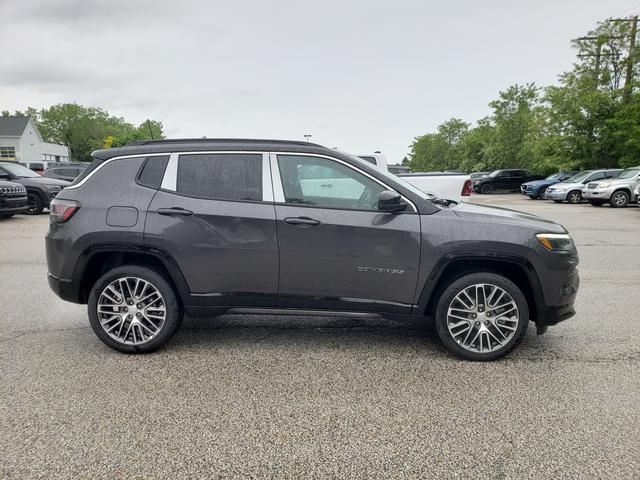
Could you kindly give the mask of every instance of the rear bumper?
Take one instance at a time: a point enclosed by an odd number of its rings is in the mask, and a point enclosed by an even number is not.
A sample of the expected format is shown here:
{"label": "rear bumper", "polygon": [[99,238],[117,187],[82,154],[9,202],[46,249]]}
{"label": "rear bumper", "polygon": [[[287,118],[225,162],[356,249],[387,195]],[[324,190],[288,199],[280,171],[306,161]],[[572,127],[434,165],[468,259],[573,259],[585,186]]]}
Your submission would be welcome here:
{"label": "rear bumper", "polygon": [[75,303],[81,303],[79,283],[71,279],[60,278],[48,273],[48,283],[53,292],[63,300]]}

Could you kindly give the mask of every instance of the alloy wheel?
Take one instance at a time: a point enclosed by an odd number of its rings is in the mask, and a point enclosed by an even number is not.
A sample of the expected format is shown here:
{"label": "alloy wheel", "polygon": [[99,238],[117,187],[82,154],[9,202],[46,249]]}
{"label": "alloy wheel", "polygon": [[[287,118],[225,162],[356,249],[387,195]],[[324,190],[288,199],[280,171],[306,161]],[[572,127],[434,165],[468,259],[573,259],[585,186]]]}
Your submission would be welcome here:
{"label": "alloy wheel", "polygon": [[627,197],[625,193],[621,192],[617,192],[613,197],[611,200],[617,207],[622,207],[626,205],[627,201]]}
{"label": "alloy wheel", "polygon": [[569,203],[571,203],[576,204],[580,202],[581,198],[581,193],[579,192],[574,191],[569,194],[568,199]]}
{"label": "alloy wheel", "polygon": [[461,290],[450,302],[447,313],[447,326],[450,335],[459,345],[467,350],[478,353],[484,353],[493,352],[503,347],[515,336],[520,320],[518,307],[512,296],[505,290],[495,285],[489,284],[475,284]]}
{"label": "alloy wheel", "polygon": [[100,294],[97,304],[97,314],[100,324],[105,332],[115,340],[123,344],[132,345],[138,345],[151,341],[161,330],[166,320],[166,307],[164,299],[157,288],[149,282],[143,279],[135,277],[122,277],[115,280],[105,287]]}

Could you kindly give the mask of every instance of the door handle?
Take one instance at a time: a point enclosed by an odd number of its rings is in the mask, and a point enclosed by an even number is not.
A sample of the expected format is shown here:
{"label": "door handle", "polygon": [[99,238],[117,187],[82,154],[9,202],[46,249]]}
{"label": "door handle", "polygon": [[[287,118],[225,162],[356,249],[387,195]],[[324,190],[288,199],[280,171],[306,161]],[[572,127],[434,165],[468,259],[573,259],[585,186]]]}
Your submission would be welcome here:
{"label": "door handle", "polygon": [[157,210],[158,214],[162,215],[171,216],[188,216],[193,215],[193,212],[180,207],[175,207],[171,208],[160,208]]}
{"label": "door handle", "polygon": [[320,220],[316,220],[308,217],[288,217],[284,219],[285,223],[293,225],[302,226],[316,226],[321,224]]}

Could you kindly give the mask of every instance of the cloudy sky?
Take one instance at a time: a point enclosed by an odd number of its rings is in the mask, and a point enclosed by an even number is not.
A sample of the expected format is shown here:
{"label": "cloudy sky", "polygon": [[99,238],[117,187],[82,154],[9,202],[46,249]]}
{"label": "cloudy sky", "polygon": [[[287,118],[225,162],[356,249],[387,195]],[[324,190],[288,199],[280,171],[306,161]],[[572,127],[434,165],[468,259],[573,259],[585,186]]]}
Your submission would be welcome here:
{"label": "cloudy sky", "polygon": [[510,84],[531,82],[546,85],[556,82],[557,74],[569,68],[575,57],[568,43],[610,16],[640,13],[640,0],[444,0],[316,0],[226,1],[208,0],[0,0],[3,48],[0,78],[0,111],[49,106],[63,101],[101,107],[136,124],[149,117],[163,122],[169,137],[247,137],[301,139],[311,133],[313,141],[356,153],[383,150],[392,164],[402,159],[414,137],[432,130],[441,122],[453,116],[473,121],[489,113],[487,103]]}

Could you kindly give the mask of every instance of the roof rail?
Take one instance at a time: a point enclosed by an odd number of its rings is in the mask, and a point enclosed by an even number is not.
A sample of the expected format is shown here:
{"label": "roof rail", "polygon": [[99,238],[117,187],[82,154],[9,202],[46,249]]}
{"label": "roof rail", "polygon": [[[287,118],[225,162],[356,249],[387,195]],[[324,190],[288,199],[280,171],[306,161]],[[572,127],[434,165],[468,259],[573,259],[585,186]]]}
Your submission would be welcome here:
{"label": "roof rail", "polygon": [[321,147],[321,145],[304,141],[285,140],[265,139],[254,139],[232,138],[175,138],[173,139],[141,140],[129,143],[124,146],[153,145],[185,143],[262,143],[276,143],[297,145],[316,146]]}

